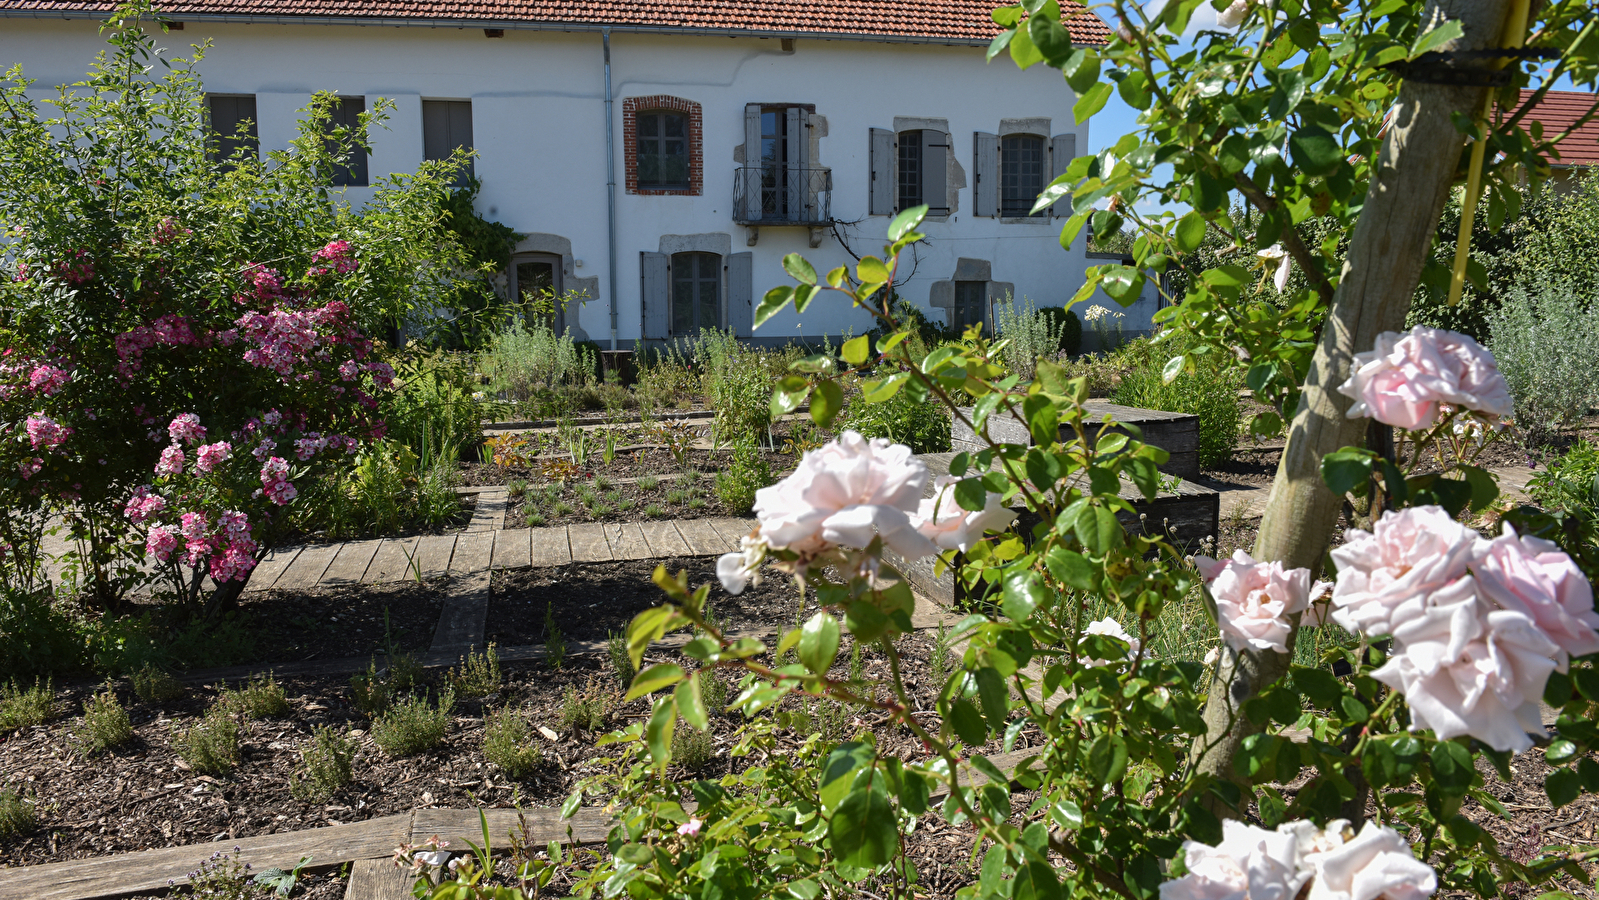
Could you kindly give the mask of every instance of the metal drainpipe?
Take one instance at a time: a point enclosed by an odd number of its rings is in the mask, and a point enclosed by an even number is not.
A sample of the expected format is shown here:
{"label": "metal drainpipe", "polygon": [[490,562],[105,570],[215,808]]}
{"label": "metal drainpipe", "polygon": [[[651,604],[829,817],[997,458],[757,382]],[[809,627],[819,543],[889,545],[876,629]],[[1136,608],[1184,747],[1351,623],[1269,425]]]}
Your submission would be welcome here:
{"label": "metal drainpipe", "polygon": [[610,29],[608,25],[601,30],[604,55],[605,90],[604,101],[607,174],[608,225],[608,252],[610,307],[610,350],[618,350],[618,291],[617,268],[616,195],[612,84],[611,73]]}

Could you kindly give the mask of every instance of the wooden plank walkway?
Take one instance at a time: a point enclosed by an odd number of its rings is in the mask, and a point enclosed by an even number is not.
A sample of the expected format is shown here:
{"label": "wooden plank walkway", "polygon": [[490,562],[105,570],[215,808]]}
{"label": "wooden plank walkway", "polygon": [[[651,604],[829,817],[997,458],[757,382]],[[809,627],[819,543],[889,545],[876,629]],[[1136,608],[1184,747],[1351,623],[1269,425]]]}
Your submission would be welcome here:
{"label": "wooden plank walkway", "polygon": [[644,522],[638,526],[648,547],[651,557],[681,557],[695,555],[672,521]]}
{"label": "wooden plank walkway", "polygon": [[360,584],[377,553],[382,541],[376,540],[344,543],[335,558],[324,573],[320,581],[322,585],[335,584]]}
{"label": "wooden plank walkway", "polygon": [[251,591],[268,590],[286,570],[303,548],[301,545],[273,549],[260,561],[252,572],[246,590]]}
{"label": "wooden plank walkway", "polygon": [[597,562],[610,561],[614,558],[606,534],[606,526],[596,523],[585,523],[568,526],[568,532],[573,562]]}

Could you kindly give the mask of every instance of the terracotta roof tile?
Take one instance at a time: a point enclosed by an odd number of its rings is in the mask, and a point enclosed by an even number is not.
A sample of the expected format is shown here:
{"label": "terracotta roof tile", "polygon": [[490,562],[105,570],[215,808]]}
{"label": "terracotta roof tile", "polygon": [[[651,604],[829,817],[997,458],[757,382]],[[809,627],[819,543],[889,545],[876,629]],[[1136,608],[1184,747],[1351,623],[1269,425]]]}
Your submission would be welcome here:
{"label": "terracotta roof tile", "polygon": [[[1551,137],[1568,129],[1593,106],[1599,95],[1586,93],[1550,91],[1522,122],[1542,122],[1544,137]],[[1599,166],[1599,117],[1589,121],[1556,146],[1560,158],[1550,162],[1558,166]],[[1522,89],[1518,108],[1526,104],[1534,91]]]}
{"label": "terracotta roof tile", "polygon": [[[874,37],[908,40],[987,42],[998,30],[989,16],[996,0],[465,0],[456,3],[443,0],[169,0],[158,5],[163,14],[174,19],[212,15],[491,22],[534,22],[551,25],[744,30],[765,34],[780,33]],[[110,12],[116,4],[94,0],[0,0],[0,14],[78,14]],[[1068,21],[1073,39],[1083,43],[1104,43],[1109,35],[1104,23],[1074,0],[1061,0],[1063,9],[1080,13]]]}

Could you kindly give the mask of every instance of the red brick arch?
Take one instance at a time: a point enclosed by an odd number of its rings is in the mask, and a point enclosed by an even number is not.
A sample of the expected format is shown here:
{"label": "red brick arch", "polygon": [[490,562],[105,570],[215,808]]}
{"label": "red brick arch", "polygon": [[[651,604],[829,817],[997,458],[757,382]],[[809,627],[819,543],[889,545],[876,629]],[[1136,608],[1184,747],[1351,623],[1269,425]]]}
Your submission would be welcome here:
{"label": "red brick arch", "polygon": [[[703,178],[702,108],[699,103],[668,95],[625,98],[623,102],[624,126],[625,189],[628,194],[698,196],[702,194]],[[687,118],[690,185],[687,190],[640,189],[638,185],[636,120],[638,112],[667,111],[683,113]]]}

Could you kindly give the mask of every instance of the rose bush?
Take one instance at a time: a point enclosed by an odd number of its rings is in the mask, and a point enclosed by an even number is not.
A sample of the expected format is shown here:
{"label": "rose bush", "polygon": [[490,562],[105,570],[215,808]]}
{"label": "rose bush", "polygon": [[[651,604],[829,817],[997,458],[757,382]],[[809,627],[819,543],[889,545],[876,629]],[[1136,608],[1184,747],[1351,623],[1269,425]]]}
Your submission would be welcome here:
{"label": "rose bush", "polygon": [[[0,495],[8,509],[61,514],[86,551],[77,567],[91,596],[105,607],[118,606],[125,589],[150,577],[140,563],[153,561],[186,600],[198,600],[209,574],[225,603],[288,524],[286,508],[334,463],[384,434],[383,397],[394,384],[394,371],[372,339],[446,284],[460,250],[438,223],[438,209],[457,160],[376,182],[373,198],[358,210],[327,191],[340,159],[364,149],[364,131],[383,120],[380,102],[356,129],[332,127],[330,96],[315,99],[290,149],[220,161],[195,67],[205,48],[150,75],[157,23],[147,5],[119,9],[110,32],[110,48],[83,82],[45,106],[17,67],[0,80],[0,222],[7,228],[0,286],[0,468]],[[25,542],[30,536],[13,531],[0,541]]]}

